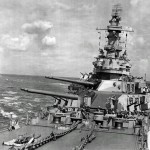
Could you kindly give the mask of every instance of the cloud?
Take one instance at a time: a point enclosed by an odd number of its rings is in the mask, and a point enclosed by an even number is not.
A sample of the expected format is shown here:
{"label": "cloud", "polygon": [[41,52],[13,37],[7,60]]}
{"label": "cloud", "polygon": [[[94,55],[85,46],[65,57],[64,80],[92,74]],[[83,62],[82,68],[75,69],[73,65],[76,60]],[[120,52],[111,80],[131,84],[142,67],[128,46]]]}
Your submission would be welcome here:
{"label": "cloud", "polygon": [[49,31],[53,26],[51,22],[45,21],[44,21],[38,20],[40,21],[36,21],[32,23],[27,23],[23,24],[22,28],[26,33],[31,34],[41,34],[42,32],[42,34]]}
{"label": "cloud", "polygon": [[144,38],[145,37],[137,37],[137,43],[138,41],[140,45],[144,46],[145,41]]}
{"label": "cloud", "polygon": [[6,35],[2,35],[0,39],[0,42],[3,47],[3,48],[13,50],[21,50],[23,51],[27,49],[29,45],[30,41],[29,35],[28,37],[26,34],[20,35],[15,37],[8,34],[4,34]]}
{"label": "cloud", "polygon": [[132,69],[135,76],[144,76],[145,72],[149,77],[149,71],[148,73],[149,67],[149,58],[145,59],[139,57],[139,58],[135,60],[133,65],[134,65]]}
{"label": "cloud", "polygon": [[[146,18],[149,17],[150,13],[149,9],[150,7],[150,1],[148,0],[143,0],[145,1],[139,0],[131,0],[130,3],[132,7],[132,9],[130,11],[131,16],[129,17],[133,17],[132,18],[131,22],[133,23],[134,21],[134,25],[136,23],[138,23],[140,28],[141,24],[141,23],[143,24],[147,22],[148,21],[149,23],[149,19]],[[145,22],[141,22],[142,21],[143,21]]]}
{"label": "cloud", "polygon": [[0,47],[0,53],[3,53],[4,51],[3,47]]}
{"label": "cloud", "polygon": [[42,42],[44,45],[51,46],[56,44],[56,38],[55,37],[45,36],[42,40]]}
{"label": "cloud", "polygon": [[[53,7],[53,8],[57,9],[70,10],[71,10],[71,7],[68,5],[64,3],[57,1],[55,1]],[[52,5],[51,4],[51,6],[52,6]]]}
{"label": "cloud", "polygon": [[[39,21],[35,21],[31,23],[26,23],[22,25],[22,27],[23,31],[27,33],[28,34],[32,35],[34,37],[34,41],[36,45],[37,43],[37,49],[41,49],[42,50],[46,48],[43,46],[52,46],[56,44],[56,38],[51,36],[50,35],[50,31],[53,26],[53,24],[51,22],[47,21],[37,20]],[[37,36],[34,36],[35,35]]]}
{"label": "cloud", "polygon": [[133,7],[136,7],[139,2],[143,0],[131,0],[130,2]]}
{"label": "cloud", "polygon": [[149,7],[150,9],[150,1],[148,0],[143,1],[141,0],[131,0],[130,3],[130,8],[128,12],[130,15],[130,17],[128,19],[129,24],[130,22],[130,26],[132,26],[134,30],[134,32],[130,34],[132,38],[132,46],[129,41],[128,43],[129,47],[128,51],[130,52],[128,53],[131,59],[132,62],[133,60],[133,66],[132,71],[133,75],[137,75],[136,74],[144,76],[143,75],[143,73],[147,73],[149,77],[150,76],[150,72],[148,68],[148,64],[150,64],[150,59],[147,59],[150,53],[149,50],[149,38],[150,26],[149,28],[150,20],[146,18],[149,18],[150,14]]}
{"label": "cloud", "polygon": [[149,65],[149,60],[147,59],[140,59],[139,66],[140,64],[140,69],[142,73],[146,73]]}
{"label": "cloud", "polygon": [[81,4],[80,2],[76,10],[78,11],[82,11],[83,12],[84,10],[85,13],[89,13],[89,12],[94,10],[95,8],[96,10],[96,4],[93,2],[92,1],[88,3],[85,3],[81,1]]}
{"label": "cloud", "polygon": [[[87,0],[63,0],[65,1],[59,0],[27,0],[23,1],[17,0],[0,0],[0,16],[1,20],[0,29],[0,43],[3,50],[0,50],[0,54],[3,54],[1,58],[0,67],[1,72],[6,73],[16,73],[40,75],[42,74],[51,72],[57,75],[68,76],[66,75],[74,76],[78,75],[80,71],[87,72],[92,70],[92,65],[93,57],[98,55],[98,35],[95,29],[96,27],[105,28],[108,24],[111,17],[111,11],[114,1],[110,0],[93,0],[95,1]],[[150,13],[149,9],[150,7],[148,0],[134,0],[126,1],[114,0],[117,2],[122,3],[123,9],[123,15],[121,24],[133,27],[136,32],[128,34],[127,49],[129,58],[133,59],[135,67],[134,67],[132,72],[135,74],[139,74],[140,70],[139,65],[140,59],[144,60],[150,54],[149,49],[149,36],[143,36],[143,33],[149,33],[150,29],[149,25],[150,23],[149,17]],[[107,42],[105,38],[106,34],[101,33],[101,46],[103,47]],[[13,51],[17,49],[23,52],[17,51]],[[53,23],[55,28],[53,30]]]}

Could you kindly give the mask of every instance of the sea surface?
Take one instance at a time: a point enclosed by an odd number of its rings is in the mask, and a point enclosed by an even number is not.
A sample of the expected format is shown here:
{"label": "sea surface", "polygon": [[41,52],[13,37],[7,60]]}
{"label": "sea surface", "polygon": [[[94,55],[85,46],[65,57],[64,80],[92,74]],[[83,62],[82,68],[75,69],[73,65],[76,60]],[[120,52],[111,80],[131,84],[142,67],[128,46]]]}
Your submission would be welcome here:
{"label": "sea surface", "polygon": [[40,111],[42,107],[44,107],[53,103],[54,102],[54,98],[50,96],[48,96],[37,94],[28,93],[20,90],[22,88],[30,88],[34,89],[50,91],[59,92],[67,92],[68,84],[66,84],[66,83],[48,79],[44,78],[46,77],[38,76],[32,76],[14,75],[0,75],[0,113],[4,116],[10,116],[10,113],[14,115],[12,116],[22,120],[26,118],[26,115],[28,111],[30,115],[33,115]]}

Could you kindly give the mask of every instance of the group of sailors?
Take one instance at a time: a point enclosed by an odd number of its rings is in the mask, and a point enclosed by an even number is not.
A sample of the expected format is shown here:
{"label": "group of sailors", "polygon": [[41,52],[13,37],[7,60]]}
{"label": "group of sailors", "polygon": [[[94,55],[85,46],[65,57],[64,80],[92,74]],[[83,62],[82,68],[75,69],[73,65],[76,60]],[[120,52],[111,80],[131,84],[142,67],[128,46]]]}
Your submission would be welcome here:
{"label": "group of sailors", "polygon": [[105,113],[110,114],[116,114],[116,117],[119,118],[132,118],[132,116],[135,120],[136,119],[135,125],[137,125],[141,126],[141,127],[138,134],[141,138],[142,136],[142,148],[146,147],[149,150],[150,150],[150,112],[146,113],[148,112],[142,111],[144,112],[139,112],[135,110],[134,112],[126,111],[122,111],[121,106],[119,109],[118,106],[118,101],[116,97],[114,95],[113,97],[109,97],[106,102],[105,107],[107,112]]}
{"label": "group of sailors", "polygon": [[147,113],[143,112],[143,114],[140,114],[138,115],[136,124],[141,126],[141,127],[138,134],[140,138],[141,148],[141,149],[145,149],[150,150],[150,113]]}

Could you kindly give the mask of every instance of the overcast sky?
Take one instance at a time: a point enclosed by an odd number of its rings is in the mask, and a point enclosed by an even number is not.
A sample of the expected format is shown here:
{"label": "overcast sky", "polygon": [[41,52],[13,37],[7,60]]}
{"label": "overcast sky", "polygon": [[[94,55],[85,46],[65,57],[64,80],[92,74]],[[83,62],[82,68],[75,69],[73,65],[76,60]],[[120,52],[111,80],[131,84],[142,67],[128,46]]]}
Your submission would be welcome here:
{"label": "overcast sky", "polygon": [[[80,76],[80,72],[89,72],[93,70],[92,62],[98,54],[98,34],[95,27],[105,27],[108,23],[111,17],[111,10],[113,5],[118,3],[118,0],[44,0],[0,0],[0,73],[7,74],[45,75],[70,76]],[[144,76],[145,72],[150,80],[150,12],[149,10],[150,6],[150,0],[119,0],[123,8],[122,19],[122,25],[134,28],[134,33],[130,34],[127,45],[129,58],[132,59],[132,74],[142,76]],[[101,46],[104,46],[105,36],[102,36]]]}

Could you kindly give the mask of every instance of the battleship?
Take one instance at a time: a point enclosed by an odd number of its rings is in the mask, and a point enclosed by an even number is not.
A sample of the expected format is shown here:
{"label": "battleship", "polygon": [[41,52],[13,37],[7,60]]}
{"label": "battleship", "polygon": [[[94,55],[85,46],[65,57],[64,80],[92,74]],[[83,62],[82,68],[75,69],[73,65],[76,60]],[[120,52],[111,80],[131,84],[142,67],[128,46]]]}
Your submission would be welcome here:
{"label": "battleship", "polygon": [[80,80],[76,80],[59,77],[48,76],[44,77],[48,80],[57,80],[61,82],[70,83],[68,87],[68,93],[63,93],[34,89],[22,88],[20,92],[27,92],[33,94],[38,94],[47,95],[55,98],[55,101],[53,105],[45,106],[46,108],[37,113],[35,118],[31,118],[27,112],[26,121],[22,122],[19,120],[10,119],[8,127],[0,133],[0,139],[1,143],[0,148],[2,150],[32,150],[36,149],[47,150],[51,149],[58,150],[81,150],[85,149],[92,150],[122,150],[141,150],[150,149],[149,114],[150,93],[149,83],[146,79],[139,77],[133,77],[130,72],[131,66],[130,61],[127,56],[126,41],[124,43],[124,47],[122,46],[121,37],[121,33],[124,32],[127,38],[128,32],[133,32],[133,30],[124,28],[120,25],[122,8],[119,4],[113,6],[111,17],[109,24],[106,28],[97,28],[98,33],[104,30],[108,33],[106,45],[103,49],[99,47],[99,55],[94,59],[97,59],[93,62],[94,70],[88,74],[82,74],[82,78]]}

